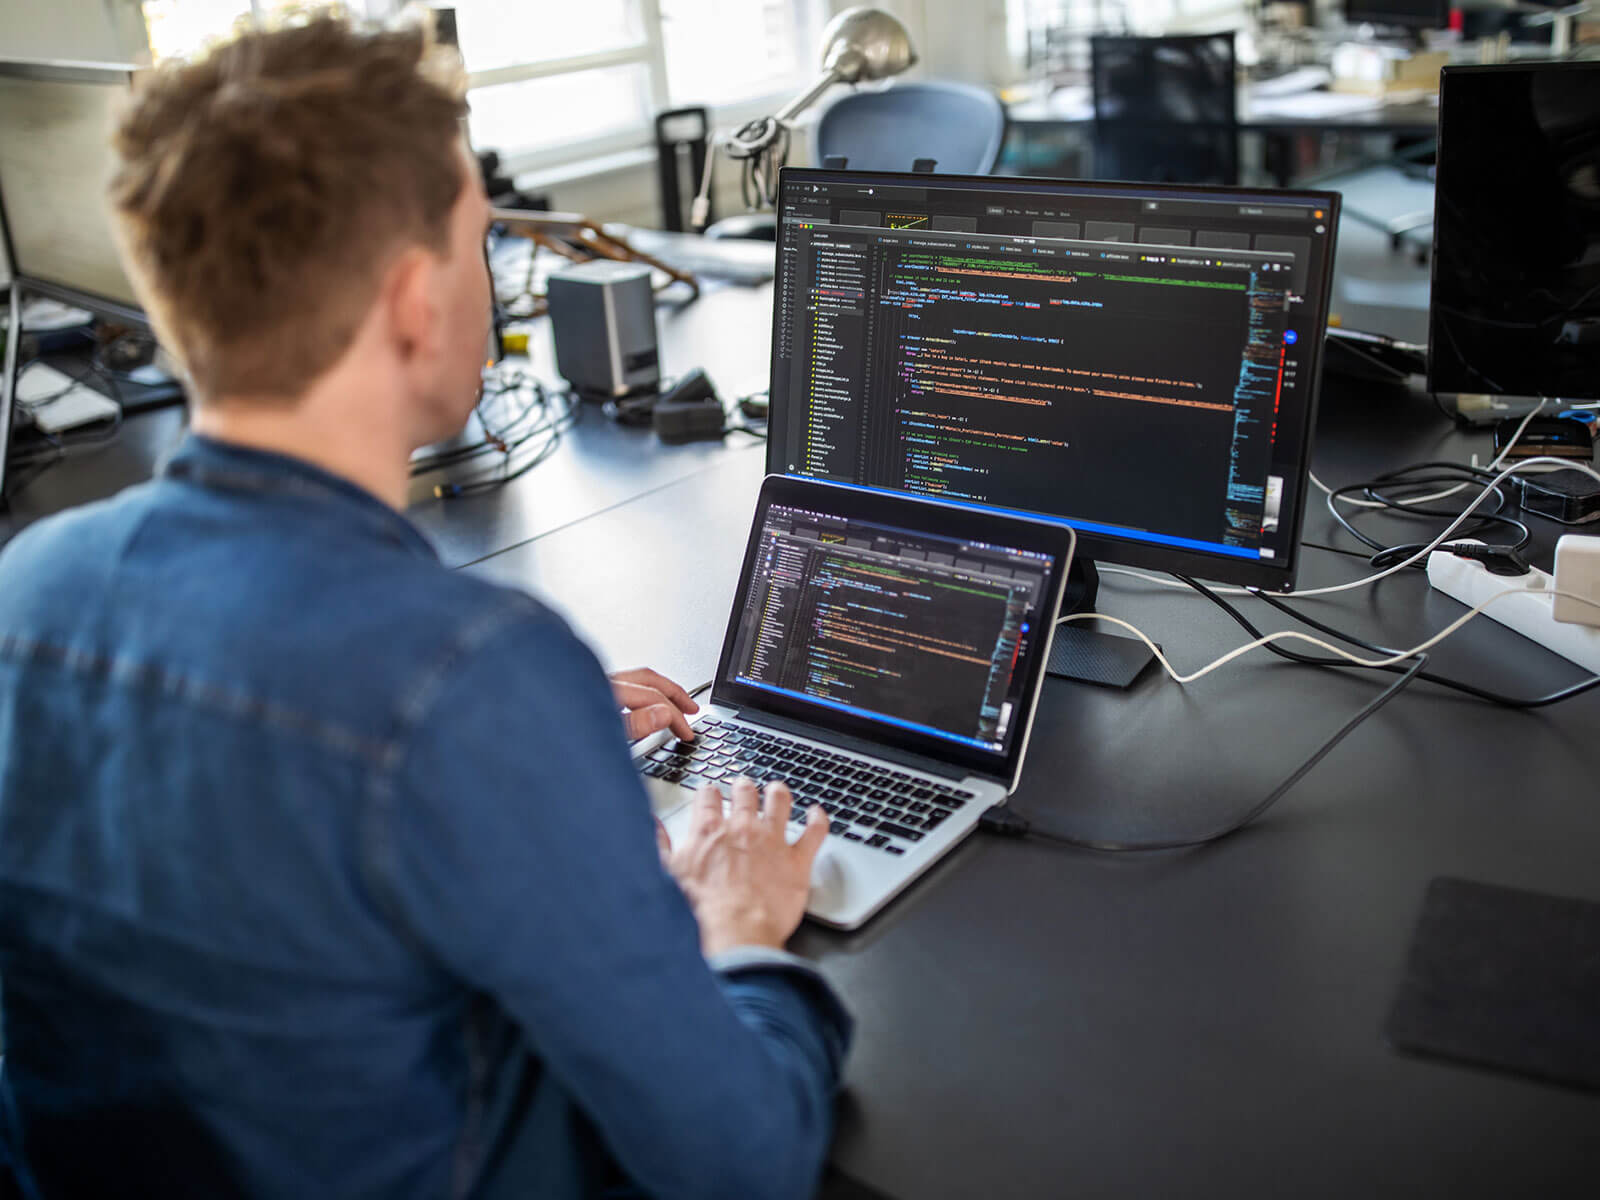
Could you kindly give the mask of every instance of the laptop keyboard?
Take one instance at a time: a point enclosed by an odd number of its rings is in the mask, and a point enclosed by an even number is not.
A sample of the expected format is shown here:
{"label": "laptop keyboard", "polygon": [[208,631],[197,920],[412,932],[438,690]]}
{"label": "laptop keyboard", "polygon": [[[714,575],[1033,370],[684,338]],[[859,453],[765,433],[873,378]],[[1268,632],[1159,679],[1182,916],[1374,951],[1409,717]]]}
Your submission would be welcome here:
{"label": "laptop keyboard", "polygon": [[643,774],[694,790],[708,782],[727,787],[742,775],[761,783],[776,781],[787,782],[796,801],[791,821],[802,822],[810,804],[820,804],[830,816],[830,834],[898,857],[976,797],[970,791],[890,768],[840,752],[825,750],[754,727],[708,718],[696,726],[697,736],[693,742],[675,740],[651,753],[642,766]]}

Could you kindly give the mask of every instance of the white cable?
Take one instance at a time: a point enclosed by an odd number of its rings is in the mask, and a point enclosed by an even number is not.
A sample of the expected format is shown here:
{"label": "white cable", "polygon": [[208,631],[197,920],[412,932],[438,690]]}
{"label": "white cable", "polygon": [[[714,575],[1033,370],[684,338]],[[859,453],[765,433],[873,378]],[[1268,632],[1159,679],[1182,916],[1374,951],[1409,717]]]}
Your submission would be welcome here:
{"label": "white cable", "polygon": [[[1339,501],[1353,506],[1373,509],[1403,507],[1428,503],[1455,495],[1469,486],[1470,482],[1462,482],[1440,492],[1429,495],[1386,501],[1363,500],[1352,497],[1341,497]],[[1548,397],[1541,397],[1538,405],[1525,416],[1500,454],[1483,469],[1490,471],[1497,470],[1516,444],[1533,418],[1542,410],[1548,401]],[[1334,512],[1335,499],[1333,490],[1311,474],[1311,482],[1326,494],[1326,503],[1330,512]],[[1471,465],[1476,469],[1476,454]]]}
{"label": "white cable", "polygon": [[[1490,492],[1509,475],[1520,472],[1541,473],[1547,470],[1569,468],[1583,471],[1600,481],[1600,472],[1572,460],[1544,456],[1524,460],[1507,469],[1487,485],[1476,499],[1432,542],[1408,559],[1373,575],[1343,584],[1320,588],[1299,590],[1281,594],[1282,598],[1302,598],[1331,594],[1357,588],[1384,578],[1416,562],[1444,542],[1455,529],[1461,525]],[[1102,574],[1118,574],[1165,587],[1186,588],[1187,584],[1175,579],[1165,579],[1139,571],[1106,565],[1097,565]],[[1213,587],[1213,591],[1229,595],[1253,595],[1249,588]]]}
{"label": "white cable", "polygon": [[1524,460],[1504,470],[1486,485],[1482,491],[1442,533],[1407,559],[1375,574],[1343,584],[1283,593],[1284,597],[1303,598],[1333,594],[1365,586],[1395,573],[1422,559],[1445,541],[1460,526],[1467,521],[1479,504],[1507,477],[1536,465],[1552,465],[1579,470],[1600,481],[1600,472],[1587,465],[1575,461],[1546,456],[1541,456]]}
{"label": "white cable", "polygon": [[[1151,638],[1127,621],[1101,613],[1075,613],[1059,617],[1057,624],[1091,619],[1104,620],[1127,630],[1140,639],[1152,652],[1169,676],[1178,684],[1186,684],[1197,680],[1250,651],[1276,641],[1293,640],[1304,642],[1365,667],[1387,667],[1414,657],[1437,645],[1484,611],[1489,605],[1506,596],[1529,592],[1527,588],[1508,588],[1492,595],[1456,619],[1439,632],[1413,648],[1382,659],[1369,659],[1359,656],[1317,637],[1294,630],[1275,631],[1238,647],[1203,667],[1186,675],[1178,672]],[[1537,594],[1570,598],[1600,610],[1600,602],[1580,594],[1554,589],[1540,589]]]}

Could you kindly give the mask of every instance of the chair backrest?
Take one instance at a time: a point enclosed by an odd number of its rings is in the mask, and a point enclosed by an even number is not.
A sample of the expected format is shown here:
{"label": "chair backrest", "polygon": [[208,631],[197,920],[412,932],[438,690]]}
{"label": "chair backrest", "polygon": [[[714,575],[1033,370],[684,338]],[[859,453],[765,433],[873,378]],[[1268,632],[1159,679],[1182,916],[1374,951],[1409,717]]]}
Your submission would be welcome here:
{"label": "chair backrest", "polygon": [[938,173],[989,174],[998,160],[1005,133],[1005,110],[996,95],[981,88],[952,82],[901,82],[876,91],[856,91],[843,95],[822,111],[814,127],[812,140],[813,162],[821,166],[827,158],[843,156],[849,169],[911,171],[916,159],[933,159]]}
{"label": "chair backrest", "polygon": [[1098,177],[1161,182],[1238,183],[1238,138],[1234,35],[1230,33],[1164,37],[1103,36],[1091,38],[1092,85],[1094,108],[1095,173]]}

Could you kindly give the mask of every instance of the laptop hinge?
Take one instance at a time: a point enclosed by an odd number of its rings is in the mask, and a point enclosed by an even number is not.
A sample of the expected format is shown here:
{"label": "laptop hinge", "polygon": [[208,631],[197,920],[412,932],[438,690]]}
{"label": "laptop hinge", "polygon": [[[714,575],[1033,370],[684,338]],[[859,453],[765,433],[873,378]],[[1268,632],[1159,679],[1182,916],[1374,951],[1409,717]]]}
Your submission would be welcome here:
{"label": "laptop hinge", "polygon": [[996,778],[984,772],[953,766],[930,757],[886,746],[867,740],[840,733],[798,720],[776,716],[762,711],[733,709],[734,714],[747,721],[824,742],[843,750],[885,760],[922,772],[957,781],[973,775],[989,779]]}

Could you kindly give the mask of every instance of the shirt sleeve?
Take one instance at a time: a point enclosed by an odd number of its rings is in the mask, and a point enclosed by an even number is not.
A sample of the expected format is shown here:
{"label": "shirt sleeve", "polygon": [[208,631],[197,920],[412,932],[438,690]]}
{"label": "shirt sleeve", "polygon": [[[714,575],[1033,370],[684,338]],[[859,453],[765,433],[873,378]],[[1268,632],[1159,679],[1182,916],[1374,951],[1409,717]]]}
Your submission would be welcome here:
{"label": "shirt sleeve", "polygon": [[847,1014],[815,968],[782,952],[734,950],[715,972],[701,955],[698,928],[684,895],[660,863],[648,798],[629,758],[616,702],[595,657],[552,615],[535,610],[448,670],[397,767],[374,870],[399,920],[450,970],[497,999],[599,1131],[631,1181],[654,1197],[802,1198],[813,1193],[831,1133],[832,1103],[852,1029]]}

